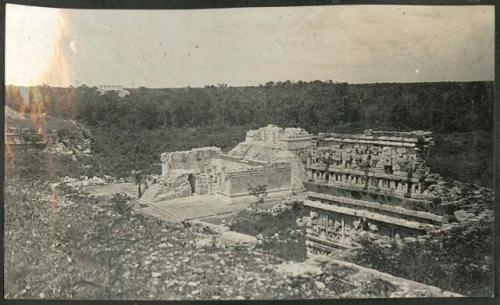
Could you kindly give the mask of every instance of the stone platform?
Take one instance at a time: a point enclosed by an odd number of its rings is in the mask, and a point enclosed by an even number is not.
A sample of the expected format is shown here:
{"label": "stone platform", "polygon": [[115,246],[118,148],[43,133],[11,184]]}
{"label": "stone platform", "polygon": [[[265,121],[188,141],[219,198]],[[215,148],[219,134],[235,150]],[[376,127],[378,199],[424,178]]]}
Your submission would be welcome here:
{"label": "stone platform", "polygon": [[[146,207],[137,209],[137,212],[147,214],[161,219],[174,221],[193,220],[198,219],[214,223],[220,222],[222,218],[238,212],[250,206],[248,202],[229,204],[225,203],[215,195],[194,195],[187,197],[179,198],[163,201],[151,203]],[[269,208],[282,201],[282,199],[268,199],[260,206],[263,208]],[[292,199],[299,199],[301,195],[292,197]]]}

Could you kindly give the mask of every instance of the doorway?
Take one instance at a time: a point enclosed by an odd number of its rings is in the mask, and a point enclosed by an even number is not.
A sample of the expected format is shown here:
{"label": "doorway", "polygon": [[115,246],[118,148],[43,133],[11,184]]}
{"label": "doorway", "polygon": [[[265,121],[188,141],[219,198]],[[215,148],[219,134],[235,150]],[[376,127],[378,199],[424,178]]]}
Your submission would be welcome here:
{"label": "doorway", "polygon": [[191,189],[191,195],[194,195],[196,190],[195,187],[195,176],[192,174],[191,173],[188,177],[188,181],[190,185]]}

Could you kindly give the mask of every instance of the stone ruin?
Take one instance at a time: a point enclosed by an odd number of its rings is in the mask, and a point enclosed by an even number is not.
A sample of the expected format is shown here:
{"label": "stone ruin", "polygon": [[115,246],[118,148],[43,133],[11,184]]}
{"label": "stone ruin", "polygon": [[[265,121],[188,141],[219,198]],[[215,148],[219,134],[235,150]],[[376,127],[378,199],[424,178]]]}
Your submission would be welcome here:
{"label": "stone ruin", "polygon": [[156,183],[150,186],[143,196],[142,201],[154,202],[196,195],[215,195],[222,201],[229,204],[239,202],[253,200],[253,196],[249,192],[249,187],[255,187],[259,185],[266,185],[268,198],[287,197],[292,196],[291,169],[289,163],[280,161],[272,162],[265,162],[240,158],[222,153],[221,149],[216,147],[205,147],[185,151],[166,153],[161,155],[162,169],[162,174]]}
{"label": "stone ruin", "polygon": [[339,248],[351,248],[356,246],[355,237],[366,231],[392,237],[398,236],[405,237],[423,234],[428,230],[440,225],[445,219],[445,212],[441,206],[435,204],[434,196],[426,190],[425,178],[430,173],[426,163],[433,141],[430,132],[417,131],[413,132],[389,132],[368,130],[361,134],[319,134],[315,141],[315,146],[308,158],[306,166],[307,179],[304,183],[308,195],[303,205],[310,210],[310,216],[299,220],[299,223],[306,226],[306,244],[310,253],[328,253]]}
{"label": "stone ruin", "polygon": [[309,151],[312,147],[313,143],[313,136],[301,128],[281,128],[274,125],[269,125],[257,130],[251,130],[247,132],[245,141],[239,144],[228,153],[228,155],[239,159],[266,163],[281,162],[286,162],[290,164],[291,172],[291,182],[294,192],[304,191],[303,181],[306,180],[304,164]]}
{"label": "stone ruin", "polygon": [[239,202],[255,200],[249,192],[249,187],[255,187],[259,185],[266,185],[268,198],[288,198],[295,192],[304,191],[303,182],[306,178],[304,164],[304,151],[309,150],[313,142],[312,136],[304,130],[299,128],[281,128],[274,125],[268,125],[267,127],[248,131],[244,142],[240,143],[226,154],[218,147],[210,147],[196,148],[189,151],[180,151],[161,154],[162,174],[156,183],[150,186],[141,199],[143,203],[160,201],[196,195],[216,195],[220,200],[229,204]]}
{"label": "stone ruin", "polygon": [[4,136],[5,144],[15,147],[22,148],[45,148],[47,145],[47,143],[42,137],[32,130],[28,128],[24,128],[8,127],[5,131]]}
{"label": "stone ruin", "polygon": [[42,137],[32,130],[28,128],[24,128],[8,127],[5,131],[4,135],[5,151],[4,159],[7,164],[7,168],[11,168],[14,164],[15,160],[15,156],[17,152],[32,152],[38,150],[42,150],[47,147],[47,143]]}
{"label": "stone ruin", "polygon": [[293,151],[304,148],[310,147],[312,143],[312,135],[301,128],[281,128],[271,124],[266,127],[261,128],[257,130],[251,130],[247,132],[245,142],[250,145],[268,146],[274,148],[279,148]]}
{"label": "stone ruin", "polygon": [[281,128],[274,125],[269,125],[260,129],[248,131],[245,140],[227,153],[216,147],[199,148],[188,151],[166,153],[162,154],[162,176],[145,192],[142,201],[153,202],[195,195],[215,195],[222,201],[229,204],[238,202],[255,200],[249,192],[249,186],[266,185],[269,198],[289,198],[293,193],[307,191],[304,207],[310,211],[309,216],[298,219],[299,225],[306,227],[306,244],[309,253],[329,253],[336,250],[357,247],[357,237],[367,232],[390,237],[410,237],[424,234],[448,221],[449,213],[446,206],[440,204],[429,178],[431,174],[426,164],[433,142],[432,133],[423,131],[394,132],[366,130],[363,134],[348,134],[324,133],[314,136],[299,128]]}

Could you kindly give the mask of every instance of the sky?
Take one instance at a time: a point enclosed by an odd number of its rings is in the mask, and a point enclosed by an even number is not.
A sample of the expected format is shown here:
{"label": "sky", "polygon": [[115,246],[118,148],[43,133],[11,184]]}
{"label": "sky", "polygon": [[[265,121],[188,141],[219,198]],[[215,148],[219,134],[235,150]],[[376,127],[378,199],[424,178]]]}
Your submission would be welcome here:
{"label": "sky", "polygon": [[6,4],[6,83],[18,85],[46,84],[55,86],[102,85],[122,85],[126,87],[199,87],[224,83],[235,86],[263,84],[270,81],[310,81],[315,80],[357,83],[457,81],[494,80],[494,6],[386,6],[379,5],[212,9],[198,10],[86,10],[45,8]]}

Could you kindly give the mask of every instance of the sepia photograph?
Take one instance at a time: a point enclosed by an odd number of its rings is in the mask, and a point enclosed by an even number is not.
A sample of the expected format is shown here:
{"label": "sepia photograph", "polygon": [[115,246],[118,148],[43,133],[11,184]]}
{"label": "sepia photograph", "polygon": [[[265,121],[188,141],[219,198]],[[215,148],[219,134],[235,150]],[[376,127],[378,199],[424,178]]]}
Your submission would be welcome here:
{"label": "sepia photograph", "polygon": [[10,300],[251,300],[493,297],[495,289],[494,101],[495,79],[495,6],[487,5],[340,5],[167,9],[84,9],[5,4],[5,30],[3,299]]}

